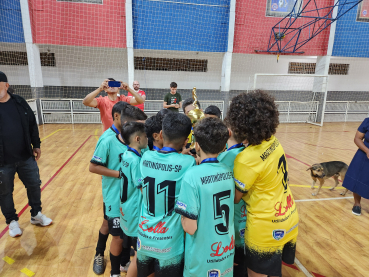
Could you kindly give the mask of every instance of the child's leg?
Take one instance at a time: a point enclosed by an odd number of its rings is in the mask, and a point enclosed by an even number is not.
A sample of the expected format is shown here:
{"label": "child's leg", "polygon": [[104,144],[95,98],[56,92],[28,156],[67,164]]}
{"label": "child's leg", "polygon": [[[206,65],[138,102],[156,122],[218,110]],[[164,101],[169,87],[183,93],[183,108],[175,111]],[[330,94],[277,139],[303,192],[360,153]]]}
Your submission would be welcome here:
{"label": "child's leg", "polygon": [[103,256],[106,248],[106,244],[109,234],[108,221],[105,219],[104,219],[100,229],[99,232],[99,236],[96,249],[96,255],[100,254],[101,255]]}
{"label": "child's leg", "polygon": [[137,253],[135,250],[135,256],[132,258],[131,263],[128,269],[128,271],[126,277],[137,277]]}
{"label": "child's leg", "polygon": [[123,241],[120,237],[121,236],[113,236],[110,248],[110,252],[111,268],[111,275],[115,275],[120,274],[120,265],[122,245]]}

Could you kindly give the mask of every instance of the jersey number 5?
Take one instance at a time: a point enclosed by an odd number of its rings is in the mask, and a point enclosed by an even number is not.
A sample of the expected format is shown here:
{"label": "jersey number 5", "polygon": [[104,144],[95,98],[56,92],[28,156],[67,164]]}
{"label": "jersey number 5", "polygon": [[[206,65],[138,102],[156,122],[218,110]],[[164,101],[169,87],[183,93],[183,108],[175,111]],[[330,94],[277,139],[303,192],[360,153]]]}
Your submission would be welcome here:
{"label": "jersey number 5", "polygon": [[[160,183],[155,186],[155,178],[149,177],[144,178],[144,184],[142,188],[146,189],[147,209],[148,213],[155,218],[155,199],[158,194],[164,193],[164,197],[167,201],[164,202],[165,208],[164,206],[165,215],[170,214],[174,209],[175,201],[176,181],[170,181],[166,180]],[[155,187],[157,187],[157,192],[155,195]]]}
{"label": "jersey number 5", "polygon": [[215,225],[215,230],[217,234],[222,235],[228,234],[229,230],[229,217],[230,209],[228,205],[226,204],[222,204],[221,206],[221,201],[230,198],[231,192],[230,190],[225,190],[227,191],[220,192],[213,195],[213,203],[214,215],[214,219],[222,219],[224,216],[225,225],[222,223]]}

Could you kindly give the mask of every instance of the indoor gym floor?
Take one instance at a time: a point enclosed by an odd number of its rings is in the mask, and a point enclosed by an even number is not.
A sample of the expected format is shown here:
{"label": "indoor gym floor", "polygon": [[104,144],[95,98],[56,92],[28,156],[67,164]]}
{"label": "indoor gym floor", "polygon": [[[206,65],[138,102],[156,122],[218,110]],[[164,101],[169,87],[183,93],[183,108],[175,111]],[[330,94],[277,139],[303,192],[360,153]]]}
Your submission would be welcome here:
{"label": "indoor gym floor", "polygon": [[[16,277],[21,276],[97,276],[91,271],[99,229],[103,219],[101,187],[101,178],[87,170],[98,138],[102,132],[101,124],[47,124],[40,126],[40,135],[42,142],[42,156],[38,163],[42,181],[42,200],[43,212],[54,221],[49,227],[39,227],[30,224],[30,209],[27,205],[26,189],[16,176],[14,195],[15,206],[20,216],[19,222],[24,234],[18,238],[10,238],[4,217],[0,214],[0,276]],[[290,185],[297,204],[300,218],[295,266],[283,266],[283,276],[369,276],[369,201],[362,199],[362,216],[354,216],[351,212],[353,204],[352,192],[348,192],[345,197],[341,197],[342,186],[333,191],[327,189],[335,183],[333,179],[327,180],[319,195],[312,197],[310,188],[312,180],[306,169],[313,163],[338,160],[343,161],[349,164],[357,149],[353,141],[359,123],[327,123],[322,127],[306,124],[281,124],[278,129],[277,136],[283,146],[288,160]],[[108,260],[106,270],[104,276],[109,276],[111,264]],[[109,239],[104,257],[109,258]]]}

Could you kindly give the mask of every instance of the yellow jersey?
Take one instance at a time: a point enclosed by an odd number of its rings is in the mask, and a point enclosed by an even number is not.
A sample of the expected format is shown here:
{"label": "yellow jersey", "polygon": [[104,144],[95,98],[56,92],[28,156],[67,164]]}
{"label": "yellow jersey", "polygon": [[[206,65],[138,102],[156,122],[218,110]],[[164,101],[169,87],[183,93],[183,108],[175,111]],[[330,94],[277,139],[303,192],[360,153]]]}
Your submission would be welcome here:
{"label": "yellow jersey", "polygon": [[297,237],[298,231],[298,224],[299,218],[295,202],[288,184],[288,170],[286,158],[284,151],[280,143],[276,137],[273,135],[269,141],[264,141],[259,145],[254,146],[250,145],[237,156],[234,163],[234,178],[237,189],[245,194],[241,197],[246,203],[248,217],[247,217],[245,233],[244,237],[246,245],[254,245],[262,247],[270,247],[283,245]]}

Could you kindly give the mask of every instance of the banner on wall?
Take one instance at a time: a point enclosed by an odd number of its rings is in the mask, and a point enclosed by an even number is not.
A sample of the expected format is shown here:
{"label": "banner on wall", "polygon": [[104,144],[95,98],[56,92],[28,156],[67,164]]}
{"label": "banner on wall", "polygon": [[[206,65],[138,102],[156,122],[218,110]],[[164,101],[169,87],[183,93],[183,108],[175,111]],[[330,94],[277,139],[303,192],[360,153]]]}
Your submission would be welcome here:
{"label": "banner on wall", "polygon": [[[303,0],[267,0],[266,15],[266,16],[279,17],[284,17],[290,13],[293,9],[295,5],[295,13],[299,10],[301,4],[301,8],[303,4],[303,2],[302,4]],[[295,4],[295,2],[296,3],[296,7]]]}
{"label": "banner on wall", "polygon": [[357,20],[357,21],[364,22],[369,22],[369,0],[364,0],[358,5]]}

